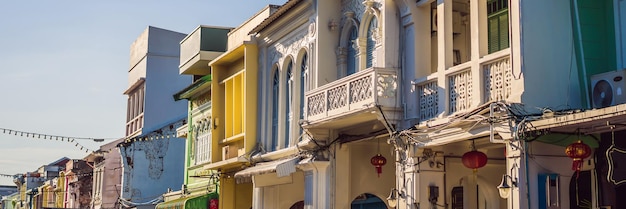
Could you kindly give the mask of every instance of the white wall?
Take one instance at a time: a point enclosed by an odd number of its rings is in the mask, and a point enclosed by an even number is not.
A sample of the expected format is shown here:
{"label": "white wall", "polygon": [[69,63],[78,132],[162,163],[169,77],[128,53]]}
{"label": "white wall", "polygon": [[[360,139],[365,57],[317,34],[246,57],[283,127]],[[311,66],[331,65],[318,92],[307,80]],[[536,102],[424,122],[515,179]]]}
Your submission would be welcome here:
{"label": "white wall", "polygon": [[[378,150],[378,141],[374,139],[360,142],[355,142],[341,145],[335,153],[336,159],[336,172],[333,174],[336,178],[334,187],[336,192],[335,202],[336,208],[349,208],[353,200],[358,196],[364,193],[369,193],[375,195],[386,203],[386,198],[391,190],[395,185],[396,177],[394,157],[391,153],[391,149],[384,139],[380,139],[380,153]],[[370,163],[370,159],[378,153],[387,159],[387,163],[382,168],[382,172],[379,178],[374,166]]]}
{"label": "white wall", "polygon": [[[520,180],[520,187],[525,187],[529,188],[531,208],[538,208],[538,191],[544,188],[538,188],[537,182],[539,181],[538,174],[558,174],[560,180],[559,184],[561,208],[569,208],[569,192],[570,188],[569,186],[571,178],[575,175],[574,171],[572,169],[572,159],[565,155],[565,147],[547,144],[539,142],[534,142],[529,144],[527,151],[530,156],[528,159],[528,179],[522,178]],[[586,167],[582,170],[589,169],[591,167]],[[524,171],[524,169],[520,169],[520,173]],[[527,201],[525,197],[524,197],[522,201]],[[530,185],[526,183],[530,181]]]}
{"label": "white wall", "polygon": [[[574,49],[574,31],[572,27],[570,1],[520,1],[521,11],[521,54],[524,91],[521,99],[524,104],[541,108],[548,107],[555,109],[574,108],[582,108],[580,87]],[[521,75],[513,75],[517,77]]]}
{"label": "white wall", "polygon": [[262,187],[263,193],[262,202],[263,208],[289,208],[296,202],[304,200],[304,172],[299,171],[292,174],[292,183],[273,186]]}

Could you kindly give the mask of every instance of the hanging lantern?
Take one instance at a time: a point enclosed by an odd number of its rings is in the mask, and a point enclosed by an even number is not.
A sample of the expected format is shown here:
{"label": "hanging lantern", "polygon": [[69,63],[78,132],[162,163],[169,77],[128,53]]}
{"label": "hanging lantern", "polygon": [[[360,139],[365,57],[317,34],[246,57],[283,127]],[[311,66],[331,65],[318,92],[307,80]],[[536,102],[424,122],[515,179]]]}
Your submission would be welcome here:
{"label": "hanging lantern", "polygon": [[386,158],[381,155],[382,154],[377,154],[371,158],[371,164],[375,167],[379,178],[382,171],[382,165],[383,167],[386,163]]}
{"label": "hanging lantern", "polygon": [[218,209],[219,207],[218,208],[219,204],[218,199],[210,199],[209,202],[209,209]]}
{"label": "hanging lantern", "polygon": [[471,150],[473,151],[466,152],[462,157],[462,162],[464,166],[471,169],[476,173],[477,169],[485,166],[488,160],[486,155],[482,152],[475,150]]}
{"label": "hanging lantern", "polygon": [[583,161],[583,160],[591,155],[591,148],[580,140],[576,142],[571,144],[566,147],[565,152],[567,156],[573,159],[572,170],[574,170],[578,172],[582,169]]}

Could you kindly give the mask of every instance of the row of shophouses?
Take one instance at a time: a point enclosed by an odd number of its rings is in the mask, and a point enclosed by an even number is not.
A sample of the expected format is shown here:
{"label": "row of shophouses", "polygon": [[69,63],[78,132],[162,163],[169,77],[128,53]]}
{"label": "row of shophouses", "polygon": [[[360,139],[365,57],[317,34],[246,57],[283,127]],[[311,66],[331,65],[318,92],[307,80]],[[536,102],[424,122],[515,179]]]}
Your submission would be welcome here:
{"label": "row of shophouses", "polygon": [[129,73],[126,137],[107,144],[82,160],[67,160],[55,179],[42,177],[50,174],[42,171],[62,163],[56,162],[15,179],[21,191],[11,199],[13,208],[215,208],[226,209],[271,208],[407,208],[476,208],[485,209],[508,208],[626,208],[626,185],[626,94],[626,79],[626,0],[564,0],[554,1],[488,0],[289,0],[281,6],[269,5],[237,27],[199,26],[188,35],[149,26],[131,47]]}

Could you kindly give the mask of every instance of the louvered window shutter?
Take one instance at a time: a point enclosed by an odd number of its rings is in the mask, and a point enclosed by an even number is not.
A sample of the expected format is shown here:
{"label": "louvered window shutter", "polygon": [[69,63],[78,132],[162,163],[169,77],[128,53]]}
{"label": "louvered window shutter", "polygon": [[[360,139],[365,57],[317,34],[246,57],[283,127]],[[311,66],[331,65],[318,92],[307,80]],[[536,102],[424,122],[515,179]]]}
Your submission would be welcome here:
{"label": "louvered window shutter", "polygon": [[508,24],[508,2],[505,0],[490,0],[487,2],[488,22],[488,48],[489,54],[509,47]]}

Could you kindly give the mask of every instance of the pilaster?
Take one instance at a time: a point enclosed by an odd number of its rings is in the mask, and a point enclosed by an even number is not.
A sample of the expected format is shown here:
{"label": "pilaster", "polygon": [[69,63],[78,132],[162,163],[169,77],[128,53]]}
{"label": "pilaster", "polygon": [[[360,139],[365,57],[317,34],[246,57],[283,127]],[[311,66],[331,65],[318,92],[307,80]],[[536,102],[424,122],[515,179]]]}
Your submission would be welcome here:
{"label": "pilaster", "polygon": [[[306,192],[311,192],[312,200],[312,205],[305,205],[305,209],[326,209],[331,208],[331,194],[328,192],[331,191],[330,184],[330,161],[314,161],[306,164],[302,165],[301,169],[302,169],[306,172],[312,172],[312,180],[311,184],[308,184],[305,179],[305,204],[306,202]],[[311,186],[314,188],[306,188],[306,187]]]}

